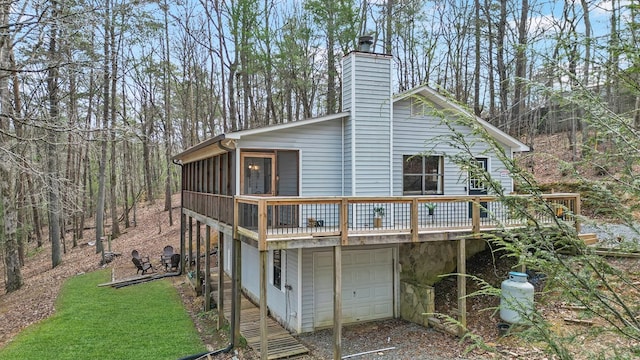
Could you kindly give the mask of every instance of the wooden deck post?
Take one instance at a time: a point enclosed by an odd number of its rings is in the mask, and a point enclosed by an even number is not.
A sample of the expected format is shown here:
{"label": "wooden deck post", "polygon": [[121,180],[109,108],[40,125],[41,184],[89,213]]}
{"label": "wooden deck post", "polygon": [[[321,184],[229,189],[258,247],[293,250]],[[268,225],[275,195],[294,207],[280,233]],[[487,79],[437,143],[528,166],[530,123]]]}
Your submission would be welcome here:
{"label": "wooden deck post", "polygon": [[218,236],[218,248],[217,257],[218,275],[217,282],[218,286],[217,307],[218,311],[217,326],[217,330],[220,330],[224,325],[224,263],[224,233],[221,231],[219,231]]}
{"label": "wooden deck post", "polygon": [[260,250],[260,300],[259,298],[260,306],[260,356],[261,360],[268,360],[268,331],[267,320],[268,316],[267,305],[267,259],[268,251],[264,250]]}
{"label": "wooden deck post", "polygon": [[473,199],[472,206],[472,232],[477,235],[480,231],[480,221],[481,217],[480,216],[481,210],[480,199],[476,197],[476,198]]}
{"label": "wooden deck post", "polygon": [[200,221],[196,221],[196,244],[195,267],[195,271],[194,280],[196,281],[195,285],[196,293],[200,296],[202,293],[202,285],[200,280],[201,264],[200,256],[201,254],[200,247],[201,249],[201,225]]}
{"label": "wooden deck post", "polygon": [[267,210],[268,212],[266,200],[262,199],[258,203],[258,249],[261,251],[267,248],[266,242],[267,232]]}
{"label": "wooden deck post", "polygon": [[186,216],[181,209],[180,228],[180,250],[181,258],[179,264],[180,269],[179,267],[180,274],[184,274],[185,266],[184,261],[186,253],[185,249],[186,223]]}
{"label": "wooden deck post", "polygon": [[419,211],[418,208],[418,202],[417,198],[413,198],[412,200],[411,207],[411,241],[414,242],[418,242],[419,238],[419,234],[418,229],[419,225],[418,216]]}
{"label": "wooden deck post", "polygon": [[232,323],[231,343],[237,346],[240,338],[240,327],[241,295],[240,291],[241,281],[241,242],[238,238],[234,238],[233,241],[232,251],[233,255],[232,262],[232,313],[233,319],[231,319]]}
{"label": "wooden deck post", "polygon": [[340,226],[341,244],[345,246],[348,242],[348,206],[348,202],[346,198],[342,198],[340,205]]}
{"label": "wooden deck post", "polygon": [[574,222],[574,225],[577,232],[579,234],[581,230],[581,225],[579,221],[579,216],[581,213],[581,205],[580,194],[578,193],[575,198]]}
{"label": "wooden deck post", "polygon": [[341,246],[334,246],[333,250],[334,256],[334,312],[333,317],[334,351],[334,360],[340,360],[342,357],[341,347],[342,343],[341,341],[342,319],[342,277],[341,279],[342,271],[342,267]]}
{"label": "wooden deck post", "polygon": [[193,253],[192,249],[193,235],[193,218],[189,216],[188,227],[189,240],[188,249],[188,257],[186,261],[188,262],[188,269],[190,270],[192,269],[191,264],[192,259],[193,261]]}
{"label": "wooden deck post", "polygon": [[205,312],[211,310],[211,289],[210,285],[211,277],[210,267],[211,239],[210,233],[211,229],[208,224],[205,228],[206,233],[205,236],[205,242],[206,240],[205,249],[206,253],[205,258],[205,272],[204,295],[204,300]]}
{"label": "wooden deck post", "polygon": [[458,331],[458,336],[461,337],[465,334],[467,324],[466,317],[467,313],[466,304],[466,239],[463,238],[458,240],[457,263],[457,273],[458,271],[457,279],[458,301],[458,320],[460,324]]}

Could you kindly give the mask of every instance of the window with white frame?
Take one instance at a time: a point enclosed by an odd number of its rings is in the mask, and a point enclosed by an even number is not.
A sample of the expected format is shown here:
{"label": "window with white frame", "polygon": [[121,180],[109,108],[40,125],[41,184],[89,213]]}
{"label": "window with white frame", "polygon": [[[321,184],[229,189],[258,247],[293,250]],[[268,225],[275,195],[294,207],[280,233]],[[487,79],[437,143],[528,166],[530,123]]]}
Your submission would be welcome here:
{"label": "window with white frame", "polygon": [[285,254],[283,250],[273,250],[272,255],[272,283],[277,289],[282,290],[283,288],[283,271]]}
{"label": "window with white frame", "polygon": [[439,156],[403,155],[403,195],[439,195],[443,194],[444,180],[444,158]]}

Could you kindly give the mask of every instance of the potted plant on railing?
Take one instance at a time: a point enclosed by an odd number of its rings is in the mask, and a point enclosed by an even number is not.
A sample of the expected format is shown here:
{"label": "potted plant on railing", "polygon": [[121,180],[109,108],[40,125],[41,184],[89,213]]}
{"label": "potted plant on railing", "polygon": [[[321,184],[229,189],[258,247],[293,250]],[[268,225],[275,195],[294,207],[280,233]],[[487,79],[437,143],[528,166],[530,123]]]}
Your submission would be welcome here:
{"label": "potted plant on railing", "polygon": [[378,228],[382,227],[382,220],[385,214],[385,208],[381,206],[379,206],[373,208],[374,215],[373,224],[374,228]]}
{"label": "potted plant on railing", "polygon": [[435,208],[436,210],[437,204],[435,203],[427,203],[424,205],[426,209],[427,208],[429,217],[434,215]]}

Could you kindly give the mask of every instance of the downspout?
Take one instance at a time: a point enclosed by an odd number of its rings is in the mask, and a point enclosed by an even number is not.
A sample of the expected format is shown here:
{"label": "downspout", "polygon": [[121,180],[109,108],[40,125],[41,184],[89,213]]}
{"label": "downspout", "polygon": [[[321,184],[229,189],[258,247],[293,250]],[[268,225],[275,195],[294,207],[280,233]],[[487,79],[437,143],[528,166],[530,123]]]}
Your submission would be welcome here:
{"label": "downspout", "polygon": [[179,359],[180,360],[205,360],[209,358],[210,356],[214,356],[223,353],[228,353],[233,347],[233,343],[229,343],[227,347],[210,352],[205,352],[197,354],[187,356]]}

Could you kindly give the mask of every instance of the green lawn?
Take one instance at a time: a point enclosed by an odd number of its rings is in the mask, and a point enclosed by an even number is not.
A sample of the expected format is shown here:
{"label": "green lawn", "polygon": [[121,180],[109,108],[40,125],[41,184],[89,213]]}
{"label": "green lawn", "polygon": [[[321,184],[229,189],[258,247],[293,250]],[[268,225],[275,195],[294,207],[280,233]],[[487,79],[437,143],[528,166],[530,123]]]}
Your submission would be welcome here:
{"label": "green lawn", "polygon": [[174,359],[206,350],[198,335],[189,315],[184,308],[177,292],[169,280],[159,280],[118,289],[96,286],[109,281],[109,271],[97,271],[72,278],[65,282],[56,305],[56,312],[52,317],[30,327],[18,335],[16,339],[0,351],[0,359],[36,359],[40,358],[73,359]]}

